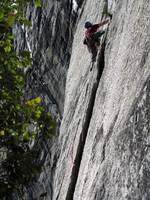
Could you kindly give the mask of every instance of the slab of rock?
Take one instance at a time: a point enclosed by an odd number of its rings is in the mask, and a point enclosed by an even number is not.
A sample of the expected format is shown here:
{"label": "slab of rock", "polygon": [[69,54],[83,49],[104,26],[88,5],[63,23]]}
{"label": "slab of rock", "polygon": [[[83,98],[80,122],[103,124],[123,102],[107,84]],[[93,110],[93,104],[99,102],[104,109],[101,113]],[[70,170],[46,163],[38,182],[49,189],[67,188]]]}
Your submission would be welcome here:
{"label": "slab of rock", "polygon": [[[13,31],[16,36],[15,41],[15,45],[17,50],[23,50],[25,49],[30,51],[33,59],[33,65],[25,69],[26,79],[26,86],[25,95],[28,99],[39,96],[42,97],[44,106],[47,111],[51,112],[52,116],[56,121],[58,127],[60,126],[61,120],[63,115],[65,91],[65,86],[67,70],[69,66],[72,43],[74,34],[77,17],[77,12],[74,11],[72,7],[72,2],[69,0],[58,1],[48,0],[42,0],[42,7],[37,8],[29,3],[26,9],[26,15],[27,19],[31,20],[32,26],[28,27],[22,26],[18,24],[14,27]],[[36,199],[43,198],[51,199],[53,191],[52,185],[55,168],[56,164],[59,154],[59,149],[57,142],[58,132],[54,138],[43,142],[39,138],[36,142],[37,147],[41,149],[41,152],[38,159],[44,163],[43,170],[39,177],[36,177],[34,181],[29,185],[26,192],[25,199],[30,200]],[[80,7],[82,3],[82,0],[80,0]]]}
{"label": "slab of rock", "polygon": [[[59,116],[64,116],[61,125],[59,138],[45,143],[40,142],[41,148],[45,160],[45,164],[42,172],[39,178],[34,184],[29,187],[27,199],[66,200],[150,200],[150,135],[150,61],[150,5],[149,0],[139,0],[121,1],[109,0],[105,1],[101,0],[84,0],[82,9],[77,8],[79,12],[78,24],[75,35],[71,31],[74,24],[72,21],[69,31],[67,19],[74,20],[69,17],[72,10],[68,1],[49,1],[45,0],[42,9],[32,10],[32,6],[27,12],[34,22],[33,27],[26,32],[21,32],[22,35],[26,33],[27,42],[19,45],[26,46],[32,50],[35,61],[34,67],[31,71],[28,82],[31,85],[37,84],[37,89],[34,94],[43,94],[46,106],[48,110],[57,111]],[[86,20],[97,23],[106,17],[106,6],[113,16],[109,28],[108,33],[103,36],[96,61],[91,71],[91,56],[86,48],[83,44],[84,32],[84,24]],[[66,82],[66,73],[68,64],[69,68]],[[71,46],[72,48],[71,60],[69,60]],[[28,95],[33,95],[33,86],[31,91]],[[80,4],[83,2],[79,0],[76,3]],[[72,47],[72,41],[74,36],[74,41]],[[62,48],[59,48],[60,43]]]}
{"label": "slab of rock", "polygon": [[[150,126],[150,69],[149,65],[150,61],[150,15],[150,6],[149,1],[145,0],[129,1],[121,1],[115,2],[115,10],[113,4],[109,5],[114,11],[107,38],[104,56],[104,70],[98,84],[96,63],[91,73],[89,70],[90,66],[90,57],[86,49],[82,45],[83,26],[85,21],[88,20],[96,22],[100,20],[103,7],[103,2],[88,0],[85,5],[84,10],[78,25],[74,40],[70,65],[67,80],[64,115],[61,127],[60,140],[61,152],[57,166],[54,185],[54,199],[61,200],[96,200],[123,200],[128,199],[137,200],[141,199],[146,200],[150,199],[150,172],[149,168],[150,160],[149,140]],[[101,69],[102,60],[100,60],[98,65]]]}

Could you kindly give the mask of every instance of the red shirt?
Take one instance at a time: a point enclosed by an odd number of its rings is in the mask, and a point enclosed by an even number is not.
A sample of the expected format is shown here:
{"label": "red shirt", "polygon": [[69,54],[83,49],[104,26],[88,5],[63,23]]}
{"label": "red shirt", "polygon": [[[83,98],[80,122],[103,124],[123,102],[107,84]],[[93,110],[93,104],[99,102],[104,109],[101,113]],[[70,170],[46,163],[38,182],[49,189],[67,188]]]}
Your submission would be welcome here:
{"label": "red shirt", "polygon": [[91,25],[93,26],[89,28],[85,31],[85,36],[88,38],[89,37],[96,32],[98,31],[96,30],[100,27],[99,24],[93,24],[95,25]]}

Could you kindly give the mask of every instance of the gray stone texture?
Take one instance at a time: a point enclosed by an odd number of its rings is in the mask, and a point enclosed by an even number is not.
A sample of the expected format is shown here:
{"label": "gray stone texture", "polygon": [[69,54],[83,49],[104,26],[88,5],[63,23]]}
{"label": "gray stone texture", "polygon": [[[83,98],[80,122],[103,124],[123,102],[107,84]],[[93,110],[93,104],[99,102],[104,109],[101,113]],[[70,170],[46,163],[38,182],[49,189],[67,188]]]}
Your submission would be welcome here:
{"label": "gray stone texture", "polygon": [[[80,20],[75,34],[70,64],[67,77],[64,114],[60,132],[59,142],[62,147],[60,156],[57,165],[54,188],[54,199],[64,200],[126,200],[146,200],[150,199],[150,192],[149,188],[150,182],[149,176],[150,176],[149,166],[150,162],[149,154],[150,112],[149,98],[150,92],[150,54],[150,5],[149,1],[144,0],[134,1],[125,1],[110,1],[109,8],[112,8],[113,16],[109,29],[106,41],[104,56],[104,62],[100,59],[93,68],[92,72],[89,71],[90,66],[90,56],[84,46],[82,46],[83,24],[87,19],[97,23],[100,20],[103,7],[103,1],[86,1],[81,19]],[[96,78],[97,68],[103,68],[102,63],[104,64],[104,70],[100,80]],[[96,84],[98,85],[97,91]]]}
{"label": "gray stone texture", "polygon": [[[72,5],[70,0],[57,1],[49,0],[42,0],[42,8],[37,8],[30,4],[26,7],[25,13],[26,17],[32,22],[32,27],[27,27],[16,24],[13,30],[15,36],[15,46],[18,51],[26,49],[30,51],[32,55],[33,61],[32,65],[25,69],[26,79],[25,97],[30,98],[39,96],[42,97],[44,106],[46,110],[51,112],[56,121],[59,128],[63,114],[65,91],[65,86],[67,70],[69,66],[72,44],[74,33],[76,27],[77,13],[73,10]],[[36,177],[26,190],[25,199],[35,200],[36,199],[43,199],[45,196],[48,200],[52,198],[53,190],[52,185],[54,172],[56,168],[56,164],[59,154],[59,149],[57,143],[58,132],[54,138],[42,142],[40,138],[36,140],[34,145],[41,149],[41,152],[39,156],[39,160],[44,163],[43,170],[39,177]],[[82,0],[80,0],[80,7],[82,3]]]}
{"label": "gray stone texture", "polygon": [[27,49],[32,52],[33,62],[32,66],[28,67],[25,71],[26,71],[26,78],[27,84],[26,91],[26,95],[28,98],[39,95],[43,98],[45,103],[45,107],[55,115],[58,120],[61,120],[63,114],[65,86],[67,69],[68,70],[71,51],[73,36],[77,14],[73,12],[71,4],[69,0],[59,1],[47,0],[43,0],[42,7],[37,8],[34,6],[29,4],[26,9],[26,14],[27,19],[31,20],[33,26],[29,27],[21,26],[18,23],[13,31],[16,36],[15,44],[18,50],[23,49]]}
{"label": "gray stone texture", "polygon": [[[38,179],[28,189],[27,199],[64,200],[150,200],[150,53],[150,4],[149,0],[85,0],[82,5],[78,10],[78,18],[76,23],[75,12],[69,10],[69,1],[45,1],[41,10],[32,10],[32,7],[27,10],[28,16],[31,12],[31,17],[35,25],[25,33],[30,43],[30,47],[37,65],[33,65],[37,79],[34,83],[33,79],[33,68],[27,77],[29,85],[35,83],[39,86],[34,92],[39,93],[44,95],[45,102],[47,110],[53,110],[51,107],[55,103],[57,112],[63,117],[61,123],[59,136],[46,143],[40,142],[45,158],[45,163],[43,171]],[[83,44],[84,31],[83,27],[86,20],[96,23],[107,17],[103,10],[107,7],[113,16],[107,33],[102,37],[97,59],[91,72],[91,56],[86,48]],[[40,78],[45,82],[42,82],[47,88],[43,94],[43,90],[44,86],[40,87]],[[33,89],[27,88],[28,95],[33,95]],[[41,12],[41,19],[36,12]],[[81,4],[83,1],[76,1]],[[65,30],[68,30],[67,35]]]}

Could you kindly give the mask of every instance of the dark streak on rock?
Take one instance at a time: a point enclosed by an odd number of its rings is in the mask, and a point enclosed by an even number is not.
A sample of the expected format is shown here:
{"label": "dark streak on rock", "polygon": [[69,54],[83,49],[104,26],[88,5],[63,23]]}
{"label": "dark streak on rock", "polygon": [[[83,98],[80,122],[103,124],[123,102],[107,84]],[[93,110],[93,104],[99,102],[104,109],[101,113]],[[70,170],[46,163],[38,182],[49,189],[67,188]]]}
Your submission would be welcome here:
{"label": "dark streak on rock", "polygon": [[[67,200],[72,200],[73,198],[74,192],[76,185],[77,180],[80,166],[81,161],[83,152],[86,139],[90,122],[91,120],[93,110],[95,99],[96,94],[99,82],[102,75],[102,74],[104,67],[105,62],[104,61],[105,43],[105,38],[103,44],[102,42],[102,46],[98,59],[98,69],[97,80],[93,86],[91,93],[91,97],[90,98],[89,103],[86,114],[85,121],[83,127],[82,132],[80,135],[80,139],[78,147],[76,156],[74,161],[74,165],[72,170],[71,181],[67,192],[66,199]],[[99,67],[100,65],[100,69]]]}

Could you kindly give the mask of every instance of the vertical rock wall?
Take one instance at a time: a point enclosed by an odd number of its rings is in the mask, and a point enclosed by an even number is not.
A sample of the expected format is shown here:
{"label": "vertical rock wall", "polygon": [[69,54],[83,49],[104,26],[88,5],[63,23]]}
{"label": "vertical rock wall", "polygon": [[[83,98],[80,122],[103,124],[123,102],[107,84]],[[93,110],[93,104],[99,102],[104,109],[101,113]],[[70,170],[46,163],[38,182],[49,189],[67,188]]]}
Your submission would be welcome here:
{"label": "vertical rock wall", "polygon": [[[26,37],[26,42],[18,43],[18,47],[27,47],[32,50],[34,61],[33,67],[27,71],[27,80],[29,84],[27,91],[29,96],[39,94],[43,95],[47,109],[52,111],[56,117],[58,111],[59,119],[63,115],[59,137],[45,143],[41,141],[36,145],[41,145],[41,156],[45,163],[42,173],[35,182],[31,184],[28,190],[27,199],[66,200],[150,200],[150,172],[149,168],[150,160],[150,140],[149,136],[150,132],[150,53],[150,5],[149,0],[134,0],[126,1],[122,0],[118,1],[114,0],[94,0],[76,1],[80,5],[83,3],[78,20],[78,24],[74,35],[74,27],[76,19],[75,12],[72,12],[72,1],[50,1],[44,0],[42,9],[27,8],[27,16],[33,20],[33,27],[26,32],[24,28],[20,34]],[[97,59],[91,72],[91,57],[83,42],[84,32],[83,27],[86,20],[96,23],[107,17],[105,14],[106,6],[113,15],[112,21],[106,34],[102,37]],[[66,82],[66,72],[69,65],[69,67]],[[73,45],[72,44],[73,35],[74,36]]]}
{"label": "vertical rock wall", "polygon": [[[121,200],[130,199],[134,200],[141,199],[146,200],[150,199],[150,192],[149,188],[150,182],[150,172],[149,168],[150,160],[149,154],[150,112],[150,68],[149,64],[150,58],[150,15],[150,4],[148,0],[114,1],[108,1],[110,10],[113,15],[106,41],[106,45],[102,43],[99,56],[94,66],[92,71],[90,71],[90,56],[86,48],[82,45],[83,27],[85,20],[89,20],[93,22],[98,22],[102,16],[104,5],[104,1],[93,1],[87,0],[85,4],[83,13],[78,25],[77,30],[75,34],[70,64],[67,78],[64,115],[60,131],[59,144],[62,147],[55,175],[54,194],[53,199],[66,200],[103,200]],[[102,77],[100,73],[104,67]]]}
{"label": "vertical rock wall", "polygon": [[66,73],[69,65],[73,35],[75,28],[75,23],[77,18],[77,14],[73,10],[72,3],[68,0],[63,1],[43,0],[42,3],[42,7],[37,8],[31,5],[27,6],[25,14],[27,18],[32,21],[32,26],[28,27],[17,25],[14,31],[16,37],[16,41],[15,41],[17,49],[27,49],[32,52],[33,64],[32,66],[26,69],[26,80],[27,82],[26,95],[28,98],[39,95],[44,99],[46,109],[51,111],[54,116],[58,117],[58,120],[61,120],[63,112],[64,100],[65,85],[66,79]]}
{"label": "vertical rock wall", "polygon": [[[33,5],[29,4],[28,5],[25,12],[26,18],[32,21],[32,26],[30,27],[21,26],[17,23],[13,30],[16,36],[15,41],[16,50],[22,50],[26,49],[31,52],[33,60],[33,64],[29,67],[25,69],[26,79],[26,87],[25,94],[28,99],[37,96],[41,96],[46,110],[51,112],[57,123],[59,128],[63,114],[65,91],[65,86],[67,70],[69,66],[72,44],[78,12],[82,4],[82,0],[79,1],[76,11],[73,6],[72,1],[68,0],[59,1],[47,0],[42,0],[42,7],[36,9]],[[35,143],[41,150],[41,152],[38,159],[44,164],[42,173],[31,183],[27,189],[25,199],[31,200],[43,198],[52,199],[53,189],[52,187],[53,177],[57,160],[59,155],[59,147],[57,144],[57,135],[46,142],[42,142],[40,138],[35,141]]]}

